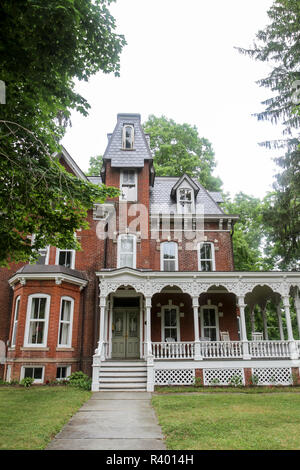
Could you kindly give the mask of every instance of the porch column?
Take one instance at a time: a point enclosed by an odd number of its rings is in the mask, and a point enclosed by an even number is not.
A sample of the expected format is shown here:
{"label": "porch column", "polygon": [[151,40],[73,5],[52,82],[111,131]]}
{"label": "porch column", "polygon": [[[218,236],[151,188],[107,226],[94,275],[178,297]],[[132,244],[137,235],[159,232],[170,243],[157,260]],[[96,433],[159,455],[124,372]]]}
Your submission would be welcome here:
{"label": "porch column", "polygon": [[251,305],[249,308],[250,317],[251,325],[251,333],[254,333],[255,331],[255,305]]}
{"label": "porch column", "polygon": [[284,340],[284,336],[282,320],[282,312],[280,303],[278,304],[277,304],[276,308],[278,320],[279,332],[280,336],[280,340]]}
{"label": "porch column", "polygon": [[155,381],[154,362],[154,358],[152,353],[151,334],[151,308],[152,298],[145,296],[146,319],[146,327],[145,334],[146,332],[145,343],[145,358],[147,362],[147,392],[153,392],[154,390]]}
{"label": "porch column", "polygon": [[290,307],[289,296],[284,296],[283,298],[283,302],[285,313],[286,321],[288,336],[290,355],[290,359],[298,359],[298,353],[296,348],[296,344],[294,340],[292,328],[292,326],[290,314]]}
{"label": "porch column", "polygon": [[146,318],[146,329],[145,333],[146,333],[145,337],[145,341],[146,347],[145,355],[146,359],[149,355],[152,355],[151,334],[151,305],[152,301],[151,297],[145,297]]}
{"label": "porch column", "polygon": [[98,355],[100,355],[101,359],[101,360],[105,360],[105,351],[104,347],[105,335],[105,322],[106,302],[106,296],[104,296],[100,295],[100,317],[99,334],[98,351]]}
{"label": "porch column", "polygon": [[238,305],[240,313],[240,338],[242,343],[243,355],[243,359],[246,360],[251,359],[251,357],[249,353],[249,349],[247,335],[245,317],[245,309],[246,305],[243,296],[239,296],[238,299]]}
{"label": "porch column", "polygon": [[294,299],[294,303],[296,311],[297,319],[298,330],[299,338],[300,340],[300,299],[299,295],[300,295],[299,291],[297,288]]}
{"label": "porch column", "polygon": [[197,296],[192,298],[193,307],[194,321],[194,360],[202,360],[200,348],[199,329],[199,297]]}

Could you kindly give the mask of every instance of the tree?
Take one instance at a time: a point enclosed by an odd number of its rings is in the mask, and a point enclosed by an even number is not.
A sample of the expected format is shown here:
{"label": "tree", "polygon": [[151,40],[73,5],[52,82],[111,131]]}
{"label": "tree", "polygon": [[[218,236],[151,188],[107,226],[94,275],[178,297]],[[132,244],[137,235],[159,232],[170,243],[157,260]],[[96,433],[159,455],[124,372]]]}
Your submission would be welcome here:
{"label": "tree", "polygon": [[[66,172],[54,156],[60,152],[60,141],[70,120],[71,109],[87,115],[89,107],[87,101],[75,91],[75,79],[87,81],[91,75],[99,71],[119,75],[119,57],[125,42],[123,36],[114,34],[115,22],[108,9],[112,0],[59,0],[48,2],[41,0],[21,0],[14,2],[3,0],[0,6],[0,49],[1,53],[0,76],[6,85],[6,104],[1,106],[0,137],[0,265],[13,261],[28,261],[36,250],[48,244],[60,247],[75,247],[74,232],[85,225],[86,211],[97,201],[103,202],[106,197],[112,197],[117,194],[117,189],[96,186],[76,178]],[[32,248],[28,236],[36,233],[35,243]]]}
{"label": "tree", "polygon": [[277,181],[274,185],[274,192],[268,193],[264,200],[263,215],[263,221],[268,232],[269,243],[267,248],[268,256],[273,258],[278,268],[284,270],[288,269],[295,270],[299,270],[300,266],[300,168],[300,149],[288,151],[285,156],[276,160],[281,167],[283,171],[276,176]]}
{"label": "tree", "polygon": [[227,197],[225,201],[224,208],[229,214],[238,214],[240,217],[238,221],[234,226],[233,242],[233,246],[235,270],[240,271],[257,271],[266,268],[266,261],[264,258],[264,238],[265,234],[262,222],[262,201],[258,198],[253,197],[240,192],[234,197],[232,201]]}
{"label": "tree", "polygon": [[300,95],[299,91],[300,79],[300,4],[298,0],[275,0],[268,12],[271,23],[256,34],[258,42],[252,49],[238,49],[243,53],[263,62],[268,62],[272,65],[270,75],[259,81],[259,85],[271,89],[274,95],[264,102],[265,110],[257,115],[258,119],[267,119],[274,123],[281,122],[284,128],[284,138],[273,142],[267,141],[261,144],[271,147],[286,147],[286,152],[282,157],[274,159],[283,172],[277,174],[273,192],[267,195],[264,205],[263,216],[264,223],[270,235],[270,243],[268,247],[269,258],[273,257],[273,264],[282,269],[297,269],[299,265],[300,240],[299,235],[300,220],[299,201],[300,190],[299,173],[299,136],[294,134],[299,129],[300,121]]}
{"label": "tree", "polygon": [[99,176],[101,172],[101,170],[103,163],[103,159],[102,155],[98,155],[94,157],[91,157],[89,160],[89,168],[87,172],[87,175],[92,176]]}
{"label": "tree", "polygon": [[180,176],[185,173],[190,176],[196,179],[207,189],[213,191],[219,191],[222,184],[221,179],[211,175],[216,165],[211,143],[206,138],[200,138],[196,127],[188,124],[178,124],[164,116],[158,117],[151,114],[143,125],[144,131],[150,135],[150,146],[154,159],[154,165],[157,176]]}

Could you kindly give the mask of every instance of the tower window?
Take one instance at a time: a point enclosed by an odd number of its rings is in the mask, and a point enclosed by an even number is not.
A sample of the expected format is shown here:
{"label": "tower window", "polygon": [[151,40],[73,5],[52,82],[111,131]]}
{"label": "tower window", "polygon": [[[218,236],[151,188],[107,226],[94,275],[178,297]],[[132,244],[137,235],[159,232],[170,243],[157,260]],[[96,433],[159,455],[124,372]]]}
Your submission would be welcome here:
{"label": "tower window", "polygon": [[128,150],[133,149],[134,141],[134,127],[131,125],[124,125],[123,129],[122,146],[123,149],[127,149]]}

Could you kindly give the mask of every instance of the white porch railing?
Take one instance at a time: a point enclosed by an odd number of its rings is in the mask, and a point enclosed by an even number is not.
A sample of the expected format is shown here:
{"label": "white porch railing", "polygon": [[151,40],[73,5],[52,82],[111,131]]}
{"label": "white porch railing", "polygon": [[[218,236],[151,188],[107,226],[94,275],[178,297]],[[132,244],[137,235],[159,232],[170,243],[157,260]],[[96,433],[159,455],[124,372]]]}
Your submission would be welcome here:
{"label": "white porch railing", "polygon": [[[239,359],[243,358],[243,342],[239,341],[200,341],[199,344],[200,357],[203,359]],[[154,359],[194,359],[195,355],[195,342],[152,342],[152,352]],[[257,358],[290,358],[290,350],[289,341],[265,341],[248,341],[249,356],[254,359]],[[300,341],[296,341],[297,352],[300,356]]]}
{"label": "white porch railing", "polygon": [[155,359],[194,359],[194,342],[152,342],[152,353]]}
{"label": "white porch railing", "polygon": [[243,354],[242,349],[242,343],[238,341],[204,341],[206,342],[200,341],[200,354],[203,359],[210,358],[242,358]]}
{"label": "white porch railing", "polygon": [[290,353],[289,348],[289,341],[269,341],[263,340],[265,341],[253,341],[249,342],[249,354],[254,358],[274,358],[289,357]]}

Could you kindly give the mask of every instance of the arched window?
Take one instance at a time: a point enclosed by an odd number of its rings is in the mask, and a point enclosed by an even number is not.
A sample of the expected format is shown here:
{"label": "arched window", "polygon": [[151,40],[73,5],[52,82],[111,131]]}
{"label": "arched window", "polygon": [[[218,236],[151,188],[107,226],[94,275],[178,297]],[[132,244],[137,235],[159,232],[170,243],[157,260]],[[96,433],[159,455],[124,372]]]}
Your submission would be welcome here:
{"label": "arched window", "polygon": [[203,242],[205,243],[200,243],[198,246],[198,255],[199,271],[215,271],[215,261],[214,248],[214,244],[210,242]]}
{"label": "arched window", "polygon": [[136,236],[131,234],[123,234],[118,236],[118,253],[117,268],[126,267],[136,268]]}
{"label": "arched window", "polygon": [[134,127],[131,125],[124,125],[123,129],[122,146],[123,149],[127,149],[128,150],[133,149],[134,139]]}
{"label": "arched window", "polygon": [[178,247],[177,243],[173,242],[165,242],[161,243],[161,271],[177,271],[178,269]]}

